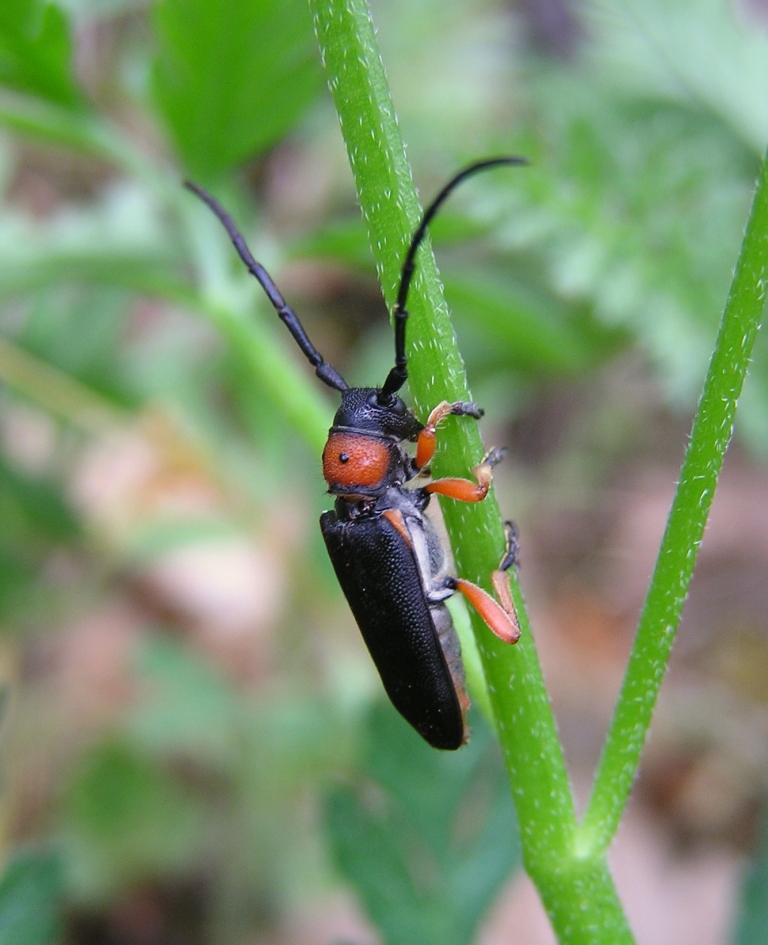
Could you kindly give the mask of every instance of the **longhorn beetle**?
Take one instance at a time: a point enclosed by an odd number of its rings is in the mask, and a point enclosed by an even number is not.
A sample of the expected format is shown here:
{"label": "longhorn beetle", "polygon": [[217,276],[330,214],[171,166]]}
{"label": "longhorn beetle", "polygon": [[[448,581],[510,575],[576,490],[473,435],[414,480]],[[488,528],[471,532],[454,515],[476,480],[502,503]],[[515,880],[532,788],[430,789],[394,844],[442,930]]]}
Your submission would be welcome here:
{"label": "longhorn beetle", "polygon": [[[492,449],[473,471],[476,481],[446,477],[412,489],[405,485],[426,471],[435,451],[437,426],[450,415],[479,419],[484,413],[474,402],[439,403],[422,425],[397,394],[407,380],[406,329],[408,292],[415,269],[415,255],[438,208],[461,181],[477,172],[500,165],[527,163],[520,157],[503,157],[476,162],[455,175],[427,208],[411,240],[402,269],[394,313],[395,362],[381,388],[351,388],[313,346],[293,309],[288,306],[266,270],[254,259],[230,216],[210,194],[190,181],[185,185],[205,202],[222,223],[247,269],[257,280],[321,381],[342,395],[321,460],[329,494],[336,497],[334,509],[323,513],[319,522],[334,570],[393,705],[432,747],[457,750],[469,737],[464,715],[468,707],[459,642],[445,600],[458,590],[467,598],[493,633],[509,644],[516,642],[520,634],[505,572],[515,563],[516,539],[514,527],[507,524],[507,550],[492,580],[499,602],[475,584],[449,575],[444,547],[424,511],[435,493],[465,502],[481,502],[489,491],[493,468],[503,456],[502,450]],[[404,441],[416,442],[415,458],[402,449]]]}

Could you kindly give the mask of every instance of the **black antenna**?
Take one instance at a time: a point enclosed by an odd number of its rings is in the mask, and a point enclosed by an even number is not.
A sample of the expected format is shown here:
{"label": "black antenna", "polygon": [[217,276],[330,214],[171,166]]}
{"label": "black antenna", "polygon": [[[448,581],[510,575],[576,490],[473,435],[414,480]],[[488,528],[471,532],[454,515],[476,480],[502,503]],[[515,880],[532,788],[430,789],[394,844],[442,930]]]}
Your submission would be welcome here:
{"label": "black antenna", "polygon": [[254,258],[232,219],[219,203],[205,189],[190,181],[185,181],[184,186],[201,198],[215,214],[223,225],[240,257],[250,273],[256,278],[263,288],[278,315],[285,324],[301,350],[312,365],[318,378],[331,388],[343,393],[349,389],[347,384],[341,376],[331,365],[327,364],[312,344],[293,309],[287,305],[272,279],[266,271]]}
{"label": "black antenna", "polygon": [[407,359],[405,351],[405,328],[408,315],[406,307],[408,293],[415,268],[415,255],[425,235],[429,224],[442,204],[457,185],[468,177],[480,171],[501,165],[524,165],[528,163],[525,158],[514,156],[487,159],[473,163],[456,174],[443,188],[427,208],[412,238],[402,269],[396,304],[394,309],[395,351],[395,364],[389,373],[378,395],[378,402],[383,405],[391,401],[392,395],[400,389],[407,380]]}

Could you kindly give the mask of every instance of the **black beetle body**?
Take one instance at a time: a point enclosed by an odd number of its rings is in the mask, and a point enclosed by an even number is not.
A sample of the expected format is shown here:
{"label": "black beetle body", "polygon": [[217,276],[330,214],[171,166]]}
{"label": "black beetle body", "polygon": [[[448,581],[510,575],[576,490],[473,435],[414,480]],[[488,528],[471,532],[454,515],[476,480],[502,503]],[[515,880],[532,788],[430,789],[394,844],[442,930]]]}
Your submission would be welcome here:
{"label": "black beetle body", "polygon": [[405,539],[392,522],[378,511],[350,518],[340,499],[336,510],[323,513],[319,522],[335,572],[393,705],[432,746],[445,749],[457,749],[465,737],[464,712],[467,707],[459,642],[445,600],[453,592],[444,583],[448,574],[446,556],[441,542],[428,518],[424,514],[420,493],[392,487],[380,501],[401,512],[410,542]]}
{"label": "black beetle body", "polygon": [[[493,449],[474,471],[476,480],[444,478],[415,489],[406,485],[424,470],[434,454],[437,427],[449,415],[480,417],[483,412],[471,402],[441,403],[432,411],[425,425],[413,416],[397,393],[407,379],[407,359],[405,351],[406,299],[415,267],[415,254],[437,209],[457,184],[473,173],[500,164],[525,164],[521,158],[497,158],[473,164],[453,177],[428,207],[412,239],[404,263],[395,311],[395,364],[381,388],[349,388],[341,376],[314,348],[294,311],[287,305],[266,271],[254,259],[230,217],[208,193],[192,183],[186,185],[206,202],[224,225],[244,263],[261,284],[277,312],[322,381],[343,395],[323,453],[323,472],[330,494],[336,496],[335,508],[322,514],[320,524],[334,570],[393,705],[430,745],[445,750],[457,750],[468,738],[465,716],[468,707],[460,645],[445,600],[459,589],[495,634],[510,644],[519,638],[519,629],[504,572],[515,562],[515,532],[510,525],[508,550],[492,578],[500,603],[476,585],[449,575],[445,551],[425,511],[433,493],[468,502],[483,501],[491,484],[491,470],[504,453]],[[405,442],[417,442],[416,456],[412,458],[401,445]]]}

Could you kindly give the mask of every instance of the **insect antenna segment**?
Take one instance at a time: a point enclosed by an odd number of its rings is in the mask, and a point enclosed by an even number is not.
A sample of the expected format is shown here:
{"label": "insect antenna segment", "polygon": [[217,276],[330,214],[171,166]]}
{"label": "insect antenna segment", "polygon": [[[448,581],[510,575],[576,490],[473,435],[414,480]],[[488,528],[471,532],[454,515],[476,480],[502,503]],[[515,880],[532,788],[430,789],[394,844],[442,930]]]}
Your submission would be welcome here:
{"label": "insect antenna segment", "polygon": [[318,378],[328,386],[342,393],[350,389],[338,371],[325,361],[311,342],[294,310],[286,303],[274,282],[262,265],[256,261],[231,217],[211,194],[198,185],[190,181],[185,181],[184,186],[203,200],[219,219],[229,236],[238,254],[250,273],[256,278],[263,288],[278,315],[285,324],[301,350],[312,365]]}
{"label": "insect antenna segment", "polygon": [[409,289],[415,270],[415,259],[416,253],[427,231],[428,226],[440,207],[454,189],[465,179],[481,171],[503,165],[528,165],[528,160],[518,156],[504,156],[475,162],[458,172],[442,189],[428,206],[412,238],[403,264],[397,298],[393,314],[395,337],[395,365],[389,373],[381,389],[378,400],[380,404],[385,405],[391,401],[392,395],[400,389],[407,380],[407,358],[405,350],[405,328],[408,316],[406,306]]}

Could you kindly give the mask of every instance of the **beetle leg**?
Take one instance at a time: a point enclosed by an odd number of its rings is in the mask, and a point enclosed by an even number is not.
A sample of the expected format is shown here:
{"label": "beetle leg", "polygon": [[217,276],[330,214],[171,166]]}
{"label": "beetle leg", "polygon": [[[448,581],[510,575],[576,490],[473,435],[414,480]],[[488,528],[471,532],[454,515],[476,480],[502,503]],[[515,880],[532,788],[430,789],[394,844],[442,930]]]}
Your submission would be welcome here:
{"label": "beetle leg", "polygon": [[493,467],[499,463],[506,453],[506,449],[494,448],[487,453],[480,465],[474,468],[475,483],[463,478],[444,478],[433,481],[424,487],[425,492],[443,495],[463,502],[475,502],[482,501],[488,493],[491,484]]}
{"label": "beetle leg", "polygon": [[518,529],[514,522],[507,520],[505,526],[507,541],[505,553],[498,567],[490,576],[496,597],[505,613],[509,618],[516,631],[516,637],[509,642],[514,642],[519,638],[520,632],[516,609],[512,596],[507,572],[511,568],[518,565],[519,539]]}
{"label": "beetle leg", "polygon": [[499,564],[498,571],[505,572],[514,566],[519,566],[519,532],[516,524],[510,520],[504,521],[506,537],[506,548],[504,556]]}
{"label": "beetle leg", "polygon": [[414,462],[415,468],[420,471],[433,457],[436,447],[436,431],[439,424],[447,417],[451,415],[464,416],[470,416],[478,420],[483,416],[484,410],[471,402],[453,402],[443,401],[432,410],[425,426],[418,435],[416,456]]}
{"label": "beetle leg", "polygon": [[496,583],[495,575],[506,577],[506,572],[497,571],[493,572],[494,587],[497,592],[503,587],[503,591],[500,595],[501,603],[477,585],[463,579],[454,579],[454,587],[463,594],[474,608],[491,631],[502,641],[509,644],[514,644],[520,638],[520,629],[518,624],[515,610],[508,587]]}
{"label": "beetle leg", "polygon": [[492,632],[505,643],[514,644],[519,638],[521,633],[514,603],[510,590],[507,572],[511,567],[517,564],[518,534],[516,526],[511,522],[505,522],[507,538],[507,547],[498,568],[491,575],[492,584],[496,595],[496,599],[474,583],[461,579],[448,578],[448,585],[461,592],[475,609]]}

